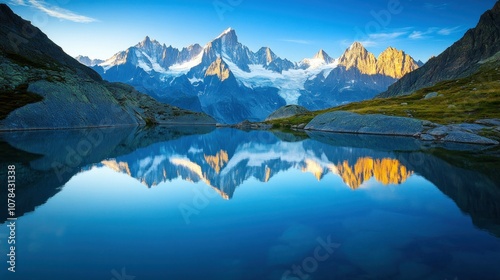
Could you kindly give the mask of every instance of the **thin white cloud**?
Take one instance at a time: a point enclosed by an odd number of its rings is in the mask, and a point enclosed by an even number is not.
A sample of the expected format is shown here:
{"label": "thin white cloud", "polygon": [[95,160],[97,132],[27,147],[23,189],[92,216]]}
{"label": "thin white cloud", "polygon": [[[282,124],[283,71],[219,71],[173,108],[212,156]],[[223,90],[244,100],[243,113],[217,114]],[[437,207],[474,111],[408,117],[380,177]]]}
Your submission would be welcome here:
{"label": "thin white cloud", "polygon": [[370,47],[382,45],[386,45],[391,44],[391,42],[408,34],[409,33],[408,28],[402,28],[395,31],[390,32],[376,33],[370,34],[365,38],[359,41],[362,45],[366,47]]}
{"label": "thin white cloud", "polygon": [[455,27],[447,28],[443,28],[437,31],[438,34],[441,35],[446,36],[456,32],[459,31],[460,27],[461,26],[457,26]]}
{"label": "thin white cloud", "polygon": [[424,31],[414,30],[408,37],[408,38],[414,40],[425,39],[430,38],[436,35],[446,36],[459,31],[460,30],[460,26],[456,26],[456,27],[443,28],[431,27]]}
{"label": "thin white cloud", "polygon": [[446,9],[448,7],[448,3],[437,4],[429,3],[425,3],[424,6],[426,9],[433,10],[437,10],[435,9],[441,10]]}
{"label": "thin white cloud", "polygon": [[24,0],[10,0],[10,4],[18,6],[26,6],[26,4]]}
{"label": "thin white cloud", "polygon": [[425,38],[424,33],[425,32],[418,31],[414,31],[409,35],[409,39],[416,40]]}
{"label": "thin white cloud", "polygon": [[45,1],[41,0],[30,0],[26,1],[22,0],[10,0],[11,5],[24,6],[30,6],[35,8],[43,12],[52,17],[64,20],[80,23],[85,23],[96,22],[97,20],[93,18],[78,14],[66,9],[53,5],[48,5]]}
{"label": "thin white cloud", "polygon": [[407,34],[409,32],[393,32],[391,33],[382,33],[370,34],[369,37],[370,39],[375,40],[385,41],[388,40],[392,40]]}
{"label": "thin white cloud", "polygon": [[359,42],[365,47],[371,47],[378,46],[379,44],[379,42],[372,40],[364,40]]}
{"label": "thin white cloud", "polygon": [[293,39],[284,39],[280,41],[286,42],[298,44],[308,45],[312,44],[312,42],[307,40]]}

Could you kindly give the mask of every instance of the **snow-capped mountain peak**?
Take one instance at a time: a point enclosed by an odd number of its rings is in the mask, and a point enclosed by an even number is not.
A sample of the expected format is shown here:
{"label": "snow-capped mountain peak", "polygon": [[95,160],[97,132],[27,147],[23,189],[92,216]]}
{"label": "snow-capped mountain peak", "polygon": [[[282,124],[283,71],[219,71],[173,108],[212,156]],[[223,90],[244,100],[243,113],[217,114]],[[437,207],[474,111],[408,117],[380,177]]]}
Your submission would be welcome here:
{"label": "snow-capped mountain peak", "polygon": [[141,43],[145,45],[146,44],[150,43],[151,41],[150,37],[148,36],[146,36]]}
{"label": "snow-capped mountain peak", "polygon": [[276,54],[268,47],[263,47],[260,49],[255,54],[254,64],[264,65],[268,65],[278,58]]}
{"label": "snow-capped mountain peak", "polygon": [[228,28],[203,47],[197,44],[180,49],[160,43],[147,36],[138,44],[116,54],[105,62],[93,67],[107,80],[127,83],[163,102],[187,109],[202,111],[211,115],[222,123],[235,123],[246,119],[253,120],[262,120],[273,111],[286,104],[298,104],[313,110],[321,109],[349,102],[370,98],[383,91],[400,76],[416,69],[418,65],[404,52],[389,48],[378,59],[358,42],[353,43],[339,59],[333,59],[322,48],[311,58],[307,58],[297,63],[279,57],[268,47],[262,47],[255,53],[239,42],[234,28]]}
{"label": "snow-capped mountain peak", "polygon": [[333,62],[334,60],[322,49],[320,49],[313,58],[314,59],[318,59],[323,61],[327,64],[329,64]]}
{"label": "snow-capped mountain peak", "polygon": [[224,59],[227,63],[234,63],[237,67],[246,72],[250,72],[248,65],[252,64],[253,54],[248,48],[240,43],[234,29],[228,28],[227,30],[206,45],[203,52],[204,52],[202,62],[204,66],[208,66],[219,57]]}
{"label": "snow-capped mountain peak", "polygon": [[84,56],[80,55],[74,58],[82,64],[86,66],[91,67],[99,64],[104,62],[104,60],[98,59],[92,59],[87,56]]}
{"label": "snow-capped mountain peak", "polygon": [[335,68],[337,64],[335,60],[336,59],[331,58],[323,49],[320,49],[314,56],[313,58],[309,58],[302,60],[299,64],[301,68],[306,69],[312,69],[323,68],[328,65],[332,66],[328,68]]}
{"label": "snow-capped mountain peak", "polygon": [[221,33],[220,35],[215,38],[216,39],[222,38],[223,36],[233,33],[235,34],[235,30],[232,28],[230,27],[228,28]]}

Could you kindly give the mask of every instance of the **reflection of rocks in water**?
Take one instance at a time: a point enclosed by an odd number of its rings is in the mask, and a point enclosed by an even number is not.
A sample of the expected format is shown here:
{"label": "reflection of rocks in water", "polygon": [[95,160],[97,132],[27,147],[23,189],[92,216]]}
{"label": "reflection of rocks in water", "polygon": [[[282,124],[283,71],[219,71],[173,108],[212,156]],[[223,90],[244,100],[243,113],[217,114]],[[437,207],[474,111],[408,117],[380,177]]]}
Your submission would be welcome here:
{"label": "reflection of rocks in water", "polygon": [[[292,142],[282,141],[273,133],[265,131],[243,131],[232,129],[225,129],[178,127],[157,127],[153,129],[128,128],[4,133],[0,137],[12,146],[1,150],[7,155],[17,152],[16,148],[32,155],[14,156],[14,163],[19,164],[20,192],[32,192],[24,195],[27,206],[24,212],[33,210],[35,206],[42,204],[72,177],[79,172],[97,166],[104,166],[137,179],[148,187],[179,178],[194,182],[203,182],[212,187],[225,199],[230,199],[239,185],[252,178],[265,183],[281,172],[293,169],[311,173],[320,181],[326,174],[337,174],[352,189],[358,188],[365,182],[373,178],[382,184],[402,184],[414,173],[424,177],[453,199],[462,211],[470,214],[475,224],[500,236],[500,188],[496,179],[488,173],[488,169],[478,170],[473,164],[469,169],[467,165],[473,163],[474,158],[469,156],[455,157],[447,161],[443,160],[441,154],[431,154],[431,150],[423,151],[420,143],[411,138],[349,135],[339,134],[311,133],[311,137],[318,140],[296,138],[281,135],[280,138],[293,138]],[[448,157],[454,152],[445,152]],[[38,191],[45,194],[36,196]]]}
{"label": "reflection of rocks in water", "polygon": [[460,209],[470,215],[475,225],[500,237],[500,171],[500,159],[494,150],[490,156],[486,147],[479,145],[470,145],[455,143],[444,143],[433,147],[412,138],[341,134],[314,132],[308,132],[312,139],[338,147],[356,147],[360,149],[370,149],[373,154],[377,151],[400,151],[396,153],[392,152],[393,158],[397,158],[403,166],[433,183],[443,193],[452,198]]}
{"label": "reflection of rocks in water", "polygon": [[[443,279],[450,278],[449,270],[465,279],[498,279],[497,275],[485,274],[481,267],[494,267],[498,265],[499,251],[499,246],[490,247],[488,251],[484,251],[485,245],[475,240],[470,240],[470,242],[463,242],[469,238],[465,235],[459,233],[455,235],[451,234],[436,237],[416,238],[401,248],[405,256],[406,263],[400,265],[400,274],[401,278],[412,273],[417,275],[421,274],[423,276],[414,279],[421,279],[432,276],[439,276]],[[474,265],[463,266],[464,263],[470,264],[477,263]]]}
{"label": "reflection of rocks in water", "polygon": [[[73,176],[87,168],[89,164],[97,163],[107,159],[129,153],[155,142],[179,138],[183,136],[199,132],[206,133],[213,129],[209,127],[190,128],[186,127],[143,129],[135,127],[63,130],[33,131],[24,131],[5,133],[0,134],[0,146],[2,153],[1,166],[16,165],[16,215],[19,217],[34,210],[37,206],[42,205],[51,197],[58,193],[61,189]],[[112,166],[112,160],[106,162],[116,169],[126,171],[126,165]],[[7,214],[4,210],[0,216],[2,222],[7,219]],[[6,178],[6,170],[0,170],[0,177]],[[6,198],[7,193],[2,190],[0,199]]]}
{"label": "reflection of rocks in water", "polygon": [[[60,185],[55,174],[32,169],[30,163],[42,157],[42,155],[37,155],[19,150],[0,140],[0,148],[2,152],[1,165],[3,167],[0,171],[0,178],[7,178],[7,170],[6,166],[15,164],[16,188],[15,192],[16,196],[16,217],[20,217],[26,213],[34,210],[36,206],[43,204],[51,197],[59,192],[58,186]],[[7,211],[2,210],[0,216],[0,223],[6,221],[8,217]],[[7,202],[7,194],[6,189],[2,189],[0,199]],[[53,187],[48,184],[57,186]]]}
{"label": "reflection of rocks in water", "polygon": [[453,260],[452,254],[457,248],[451,244],[444,238],[422,238],[412,241],[405,245],[402,249],[406,257],[404,258],[412,263],[419,263],[431,268],[435,272],[439,271],[440,269],[448,266]]}
{"label": "reflection of rocks in water", "polygon": [[[487,230],[500,237],[500,181],[495,181],[498,171],[490,173],[485,170],[471,170],[459,167],[437,157],[433,155],[420,152],[410,154],[406,153],[399,155],[399,159],[407,166],[431,182],[442,192],[451,198],[461,210],[470,215],[474,224],[479,227]],[[461,158],[470,161],[469,165],[473,165],[474,157]]]}

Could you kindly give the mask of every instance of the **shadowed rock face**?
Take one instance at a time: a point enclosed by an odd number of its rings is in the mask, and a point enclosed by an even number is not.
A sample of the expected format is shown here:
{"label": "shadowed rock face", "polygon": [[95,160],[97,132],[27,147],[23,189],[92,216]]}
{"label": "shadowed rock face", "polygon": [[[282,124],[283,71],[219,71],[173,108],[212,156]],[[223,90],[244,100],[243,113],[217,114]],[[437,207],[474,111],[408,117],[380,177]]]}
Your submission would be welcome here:
{"label": "shadowed rock face", "polygon": [[39,29],[15,14],[6,4],[0,4],[0,36],[3,40],[0,40],[0,56],[9,58],[21,64],[31,64],[34,66],[49,68],[59,67],[64,66],[66,71],[70,71],[80,77],[97,81],[102,80],[100,76],[94,71],[84,66],[67,54],[58,46],[54,43]]}
{"label": "shadowed rock face", "polygon": [[480,67],[480,61],[490,58],[500,51],[500,2],[497,1],[493,9],[486,12],[482,15],[476,27],[467,31],[464,36],[441,54],[431,59],[424,65],[420,68],[408,74],[391,86],[387,91],[380,94],[379,97],[388,97],[409,94],[421,88],[434,85],[438,82],[467,76],[475,72]]}
{"label": "shadowed rock face", "polygon": [[[130,86],[104,82],[97,73],[69,56],[37,28],[13,13],[6,4],[0,4],[0,34],[4,39],[0,40],[0,99],[10,101],[1,107],[0,130],[64,128],[123,125],[140,125],[158,123],[197,123],[214,124],[215,120],[202,113],[194,113],[157,102],[152,98],[137,91]],[[39,98],[27,103],[25,99],[37,95]]]}

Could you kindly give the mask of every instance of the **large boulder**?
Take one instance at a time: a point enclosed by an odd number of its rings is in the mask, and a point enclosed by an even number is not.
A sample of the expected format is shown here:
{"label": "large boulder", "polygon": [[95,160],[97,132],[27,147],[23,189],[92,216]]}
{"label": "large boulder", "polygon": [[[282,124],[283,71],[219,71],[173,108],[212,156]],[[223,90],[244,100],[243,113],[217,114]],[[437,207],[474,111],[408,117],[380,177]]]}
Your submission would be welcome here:
{"label": "large boulder", "polygon": [[423,121],[411,118],[387,116],[378,114],[372,114],[362,115],[350,112],[339,111],[321,114],[315,117],[305,128],[307,130],[313,130],[337,132],[352,133],[390,135],[413,136],[419,133],[423,130]]}

